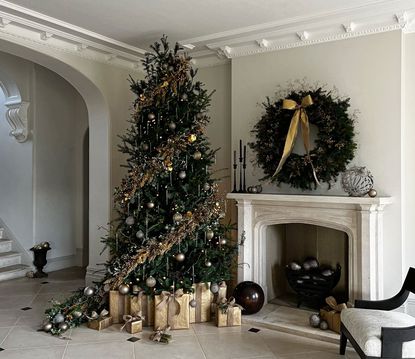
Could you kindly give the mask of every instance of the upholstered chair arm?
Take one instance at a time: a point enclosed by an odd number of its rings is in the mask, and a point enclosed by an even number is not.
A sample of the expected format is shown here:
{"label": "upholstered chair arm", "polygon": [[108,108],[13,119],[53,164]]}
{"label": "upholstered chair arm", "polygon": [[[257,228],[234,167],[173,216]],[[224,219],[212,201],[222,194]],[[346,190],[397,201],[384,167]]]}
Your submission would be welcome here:
{"label": "upholstered chair arm", "polygon": [[404,342],[415,340],[415,325],[410,327],[395,328],[387,327],[383,327],[381,332],[382,348],[382,358],[390,358],[397,359],[402,358],[402,347]]}
{"label": "upholstered chair arm", "polygon": [[401,306],[405,302],[409,295],[409,291],[402,289],[398,294],[391,298],[383,300],[376,301],[358,300],[355,301],[355,308],[373,309],[382,310],[392,310],[397,308]]}

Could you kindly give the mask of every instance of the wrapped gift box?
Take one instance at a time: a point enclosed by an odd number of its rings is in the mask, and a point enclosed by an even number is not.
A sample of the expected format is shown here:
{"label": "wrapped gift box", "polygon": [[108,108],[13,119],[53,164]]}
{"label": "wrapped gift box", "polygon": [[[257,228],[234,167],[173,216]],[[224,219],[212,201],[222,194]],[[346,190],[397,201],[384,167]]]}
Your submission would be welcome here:
{"label": "wrapped gift box", "polygon": [[123,295],[118,292],[120,291],[110,291],[109,296],[109,302],[110,316],[114,319],[112,319],[114,324],[119,323],[123,323],[123,318],[124,314],[128,314],[130,313],[129,302],[130,304],[129,295]]}
{"label": "wrapped gift box", "polygon": [[165,328],[169,326],[172,329],[188,329],[190,326],[190,312],[189,308],[190,294],[183,294],[179,290],[174,293],[164,292],[160,295],[156,295],[154,298],[155,309],[154,322],[154,327],[156,331],[159,328]]}
{"label": "wrapped gift box", "polygon": [[147,326],[154,326],[154,317],[155,307],[154,296],[139,294],[140,295],[130,296],[129,299],[129,306],[130,314],[135,314],[137,313],[143,317],[142,321],[142,325],[146,327]]}
{"label": "wrapped gift box", "polygon": [[340,316],[341,312],[334,310],[328,306],[321,309],[320,310],[320,315],[321,319],[327,321],[329,329],[335,332],[340,333],[340,327],[341,321]]}
{"label": "wrapped gift box", "polygon": [[241,308],[237,306],[227,308],[226,311],[222,310],[218,305],[216,312],[216,323],[217,327],[241,326]]}
{"label": "wrapped gift box", "polygon": [[88,325],[88,328],[100,331],[106,328],[107,328],[113,324],[113,319],[111,316],[107,316],[109,317],[100,318],[89,321],[87,325]]}
{"label": "wrapped gift box", "polygon": [[194,292],[191,296],[191,299],[195,299],[197,303],[195,308],[190,307],[190,323],[197,323],[206,322],[210,321],[211,317],[211,305],[214,298],[213,294],[210,290],[210,283],[200,283],[192,285]]}
{"label": "wrapped gift box", "polygon": [[125,328],[127,332],[131,334],[135,334],[141,332],[142,332],[143,324],[142,318],[139,316],[125,315],[123,319],[124,319],[125,323],[123,327],[120,329],[122,330]]}

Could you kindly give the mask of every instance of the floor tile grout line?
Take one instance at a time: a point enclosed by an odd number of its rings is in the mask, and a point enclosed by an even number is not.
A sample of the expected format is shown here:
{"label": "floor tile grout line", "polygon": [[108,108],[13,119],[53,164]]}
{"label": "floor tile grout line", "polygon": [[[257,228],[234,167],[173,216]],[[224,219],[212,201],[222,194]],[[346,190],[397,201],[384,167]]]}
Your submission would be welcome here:
{"label": "floor tile grout line", "polygon": [[14,326],[10,327],[10,328],[3,340],[0,342],[0,346],[3,345],[3,344],[6,340],[10,334],[11,332],[15,327],[16,326]]}
{"label": "floor tile grout line", "polygon": [[67,349],[69,344],[69,341],[68,341],[65,346],[62,356],[62,358],[60,359],[64,359],[64,358],[66,354]]}

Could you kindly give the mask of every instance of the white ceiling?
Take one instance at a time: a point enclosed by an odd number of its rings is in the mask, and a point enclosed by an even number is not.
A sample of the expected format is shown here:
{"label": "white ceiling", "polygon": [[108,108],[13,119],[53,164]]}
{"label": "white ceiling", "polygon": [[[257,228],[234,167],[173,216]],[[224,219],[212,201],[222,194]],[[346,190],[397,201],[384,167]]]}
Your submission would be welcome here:
{"label": "white ceiling", "polygon": [[355,12],[360,7],[386,2],[382,0],[12,0],[10,2],[109,37],[144,49],[156,40],[164,33],[168,35],[171,41],[181,41],[198,37],[219,38],[215,36],[206,36],[222,32],[271,22],[276,23],[293,18],[312,18],[316,16],[333,12],[338,13],[352,8]]}

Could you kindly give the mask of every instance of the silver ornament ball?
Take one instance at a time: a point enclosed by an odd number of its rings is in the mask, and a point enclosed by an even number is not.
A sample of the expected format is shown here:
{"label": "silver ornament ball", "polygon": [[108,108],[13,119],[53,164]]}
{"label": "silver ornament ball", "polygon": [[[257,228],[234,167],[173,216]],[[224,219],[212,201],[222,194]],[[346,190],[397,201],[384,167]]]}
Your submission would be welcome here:
{"label": "silver ornament ball", "polygon": [[49,322],[45,323],[44,323],[42,328],[45,332],[49,332],[53,327],[53,324]]}
{"label": "silver ornament ball", "polygon": [[211,188],[210,187],[209,183],[205,183],[203,186],[203,188],[206,192],[207,191]]}
{"label": "silver ornament ball", "polygon": [[179,178],[181,179],[185,179],[186,177],[186,172],[184,171],[180,171],[178,175]]}
{"label": "silver ornament ball", "polygon": [[221,245],[225,245],[227,242],[228,241],[224,238],[222,238],[221,240],[220,238],[220,243]]}
{"label": "silver ornament ball", "polygon": [[130,289],[128,285],[126,284],[121,284],[118,288],[119,293],[123,295],[124,295],[128,294]]}
{"label": "silver ornament ball", "polygon": [[154,202],[149,202],[146,204],[148,209],[153,209],[155,205]]}
{"label": "silver ornament ball", "polygon": [[197,305],[197,301],[194,299],[192,299],[189,303],[190,307],[195,308]]}
{"label": "silver ornament ball", "polygon": [[182,219],[183,218],[181,214],[177,212],[173,215],[173,220],[176,222],[180,222]]}
{"label": "silver ornament ball", "polygon": [[181,95],[181,99],[185,101],[188,99],[188,95],[185,93]]}
{"label": "silver ornament ball", "polygon": [[309,322],[311,327],[318,328],[321,322],[321,319],[319,315],[317,314],[312,314],[309,318]]}
{"label": "silver ornament ball", "polygon": [[328,322],[324,320],[321,321],[319,326],[321,330],[327,330],[328,328]]}
{"label": "silver ornament ball", "polygon": [[376,190],[372,188],[368,193],[369,196],[373,198],[377,196],[377,192]]}
{"label": "silver ornament ball", "polygon": [[57,324],[64,322],[65,318],[63,314],[59,313],[58,314],[57,313],[53,319],[53,321],[56,325]]}
{"label": "silver ornament ball", "polygon": [[96,290],[92,287],[89,286],[85,288],[84,291],[84,295],[88,297],[90,297],[94,295],[95,291]]}
{"label": "silver ornament ball", "polygon": [[142,143],[141,146],[142,150],[147,151],[149,149],[149,145],[146,143]]}
{"label": "silver ornament ball", "polygon": [[213,231],[209,229],[209,230],[206,231],[206,237],[209,241],[210,240],[214,237],[214,233]]}
{"label": "silver ornament ball", "polygon": [[205,266],[207,267],[211,267],[212,265],[213,264],[209,261],[205,261]]}
{"label": "silver ornament ball", "polygon": [[170,130],[175,130],[176,128],[176,123],[172,122],[170,122],[168,126]]}
{"label": "silver ornament ball", "polygon": [[149,113],[148,115],[148,119],[151,120],[155,119],[155,114],[153,113]]}
{"label": "silver ornament ball", "polygon": [[175,259],[179,262],[183,262],[185,259],[185,255],[182,253],[178,253],[175,255]]}
{"label": "silver ornament ball", "polygon": [[150,276],[146,279],[146,285],[150,288],[151,288],[155,287],[156,283],[156,279],[154,277]]}
{"label": "silver ornament ball", "polygon": [[126,224],[130,226],[132,226],[135,222],[135,220],[133,216],[128,216],[125,221]]}
{"label": "silver ornament ball", "polygon": [[63,322],[59,324],[59,329],[63,331],[65,331],[69,329],[69,327],[68,323],[64,322]]}
{"label": "silver ornament ball", "polygon": [[142,230],[138,230],[136,233],[136,237],[139,239],[145,238],[144,237],[144,232]]}
{"label": "silver ornament ball", "polygon": [[216,283],[212,283],[210,287],[210,291],[214,294],[218,293],[219,291],[219,285]]}

